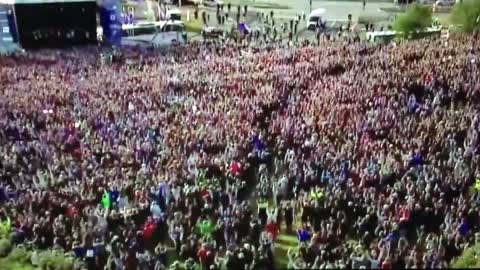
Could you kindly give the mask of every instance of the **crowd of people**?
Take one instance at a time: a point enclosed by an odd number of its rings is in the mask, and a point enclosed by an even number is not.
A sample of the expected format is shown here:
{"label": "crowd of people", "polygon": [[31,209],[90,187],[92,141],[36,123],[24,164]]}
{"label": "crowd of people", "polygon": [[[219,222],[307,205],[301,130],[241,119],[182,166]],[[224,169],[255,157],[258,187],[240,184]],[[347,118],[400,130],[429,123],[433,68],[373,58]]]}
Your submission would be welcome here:
{"label": "crowd of people", "polygon": [[[13,243],[35,249],[54,249],[70,254],[83,262],[86,269],[127,270],[176,269],[270,269],[366,268],[379,269],[421,268],[444,268],[469,245],[475,243],[479,225],[480,182],[479,143],[480,63],[478,38],[465,37],[448,40],[425,40],[379,45],[339,40],[322,40],[319,45],[289,46],[271,44],[260,47],[242,47],[232,44],[192,44],[178,46],[162,52],[124,51],[107,63],[101,62],[100,49],[30,53],[0,58],[0,228]],[[288,251],[289,265],[278,265],[277,238],[283,234],[298,235],[298,247]]]}

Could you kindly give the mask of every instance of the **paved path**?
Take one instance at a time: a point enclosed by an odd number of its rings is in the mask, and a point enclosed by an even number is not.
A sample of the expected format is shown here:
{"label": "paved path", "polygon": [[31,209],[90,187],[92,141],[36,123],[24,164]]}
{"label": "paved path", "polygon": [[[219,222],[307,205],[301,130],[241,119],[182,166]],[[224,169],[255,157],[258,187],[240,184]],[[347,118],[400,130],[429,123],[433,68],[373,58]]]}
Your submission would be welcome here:
{"label": "paved path", "polygon": [[[374,18],[378,26],[386,26],[391,24],[391,15],[379,9],[396,6],[392,3],[378,2],[368,2],[364,11],[362,1],[341,1],[319,0],[312,0],[312,9],[321,8],[327,10],[323,19],[327,21],[328,25],[335,23],[336,28],[341,24],[345,25],[348,19],[350,13],[354,22],[358,21],[359,17],[370,18]],[[273,10],[276,25],[286,22],[288,23],[291,19],[295,19],[299,15],[305,14],[307,18],[310,12],[309,0],[295,0],[295,2],[288,0],[257,0],[263,3],[268,2],[273,2],[283,6],[289,6],[289,9],[260,8],[252,7],[247,8],[252,14],[248,21],[253,29],[258,28],[262,29],[263,23],[256,20],[253,14],[257,12],[263,12],[268,15]],[[298,36],[301,38],[307,38],[313,36],[313,31],[305,31],[306,22],[301,20],[298,30]],[[232,4],[245,2],[245,0],[229,0]],[[233,13],[236,14],[236,8],[232,8]]]}
{"label": "paved path", "polygon": [[[365,10],[362,7],[362,2],[356,1],[336,1],[314,0],[312,3],[312,9],[321,8],[326,8],[325,19],[329,21],[346,21],[348,14],[352,14],[353,21],[357,21],[359,17],[363,16],[372,17],[381,17],[387,19],[389,15],[385,12],[379,9],[382,8],[394,7],[393,0],[392,3],[373,2],[371,3],[367,2]],[[295,2],[288,0],[269,0],[282,5],[290,6],[290,9],[274,9],[275,17],[289,19],[304,12],[308,16],[310,9],[309,0],[295,0]],[[256,10],[264,11],[266,13],[270,13],[271,9],[260,9],[256,8]]]}
{"label": "paved path", "polygon": [[[326,10],[325,16],[322,18],[328,22],[328,26],[334,23],[336,28],[341,24],[345,25],[348,19],[350,13],[354,22],[358,21],[359,18],[374,18],[378,25],[386,26],[392,23],[390,14],[381,10],[383,8],[394,7],[394,3],[382,2],[367,2],[365,9],[363,9],[362,1],[342,1],[320,0],[312,0],[312,9],[321,8]],[[269,15],[272,10],[274,13],[274,17],[277,23],[289,22],[291,19],[295,19],[299,15],[305,13],[307,17],[310,12],[309,0],[295,0],[295,4],[290,0],[258,0],[263,3],[268,2],[273,2],[285,6],[289,6],[289,9],[282,9],[262,8],[248,7],[249,15],[247,20],[252,28],[262,28],[263,23],[256,20],[255,12],[261,12]],[[313,36],[313,31],[305,31],[306,21],[301,21],[299,25],[298,36],[302,38]],[[211,16],[211,20],[215,18],[215,8],[204,8]],[[185,15],[188,10],[192,10],[192,7],[183,7],[182,11]],[[243,2],[246,0],[231,0],[232,4],[239,2]],[[192,34],[188,37],[196,39],[199,34]],[[236,8],[232,8],[232,13],[236,15]]]}

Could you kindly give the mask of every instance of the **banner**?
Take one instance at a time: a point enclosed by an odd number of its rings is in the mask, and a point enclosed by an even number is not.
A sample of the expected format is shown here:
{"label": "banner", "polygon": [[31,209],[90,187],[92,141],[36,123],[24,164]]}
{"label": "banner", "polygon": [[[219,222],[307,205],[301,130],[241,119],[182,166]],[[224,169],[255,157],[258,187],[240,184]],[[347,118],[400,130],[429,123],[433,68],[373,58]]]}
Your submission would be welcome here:
{"label": "banner", "polygon": [[0,4],[0,43],[17,43],[18,41],[16,28],[15,19],[13,13],[13,5]]}
{"label": "banner", "polygon": [[108,42],[113,45],[120,45],[121,40],[122,36],[122,26],[121,5],[119,0],[105,0],[100,2],[99,1],[99,6],[100,20],[103,31],[103,34],[107,41]]}

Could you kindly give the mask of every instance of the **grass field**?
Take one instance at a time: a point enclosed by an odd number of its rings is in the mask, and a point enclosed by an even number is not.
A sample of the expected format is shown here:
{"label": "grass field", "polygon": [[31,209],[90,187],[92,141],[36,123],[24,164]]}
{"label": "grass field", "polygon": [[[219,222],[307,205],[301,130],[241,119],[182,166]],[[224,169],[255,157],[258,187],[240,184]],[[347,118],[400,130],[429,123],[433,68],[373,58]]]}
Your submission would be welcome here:
{"label": "grass field", "polygon": [[201,33],[201,32],[203,29],[203,23],[199,20],[191,20],[187,22],[185,22],[185,30],[188,32],[197,33]]}

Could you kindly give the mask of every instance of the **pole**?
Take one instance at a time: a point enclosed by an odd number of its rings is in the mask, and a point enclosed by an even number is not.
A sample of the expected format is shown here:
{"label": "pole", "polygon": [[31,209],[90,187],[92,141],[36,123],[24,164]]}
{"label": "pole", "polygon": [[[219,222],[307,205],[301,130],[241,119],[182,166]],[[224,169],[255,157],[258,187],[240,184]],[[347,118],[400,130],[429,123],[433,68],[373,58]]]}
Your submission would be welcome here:
{"label": "pole", "polygon": [[[16,40],[19,45],[21,46],[20,33],[20,29],[19,31],[18,26],[16,12],[16,8],[14,4],[12,4],[11,11],[12,9],[13,18],[15,27],[15,31],[17,36],[16,35],[17,40]],[[7,19],[8,21],[8,18]]]}

